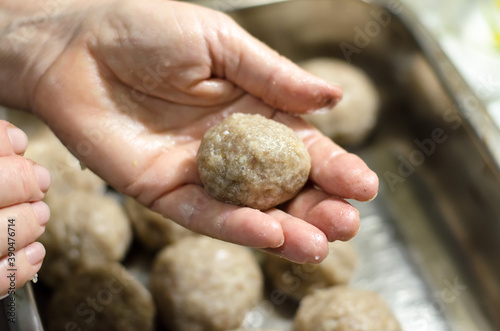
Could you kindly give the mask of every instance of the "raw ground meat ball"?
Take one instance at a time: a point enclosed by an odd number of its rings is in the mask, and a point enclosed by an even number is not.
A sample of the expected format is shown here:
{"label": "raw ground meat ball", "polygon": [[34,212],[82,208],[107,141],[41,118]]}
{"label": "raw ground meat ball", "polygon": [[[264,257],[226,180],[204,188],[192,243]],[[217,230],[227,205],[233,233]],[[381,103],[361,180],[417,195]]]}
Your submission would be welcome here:
{"label": "raw ground meat ball", "polygon": [[298,193],[308,179],[311,161],[305,146],[299,137],[287,126],[259,115],[242,114],[238,113],[230,116],[217,125],[206,132],[199,148],[196,159],[201,179],[209,195],[223,202],[264,210],[271,208],[292,198]]}
{"label": "raw ground meat ball", "polygon": [[329,244],[329,255],[319,264],[297,264],[270,254],[267,254],[264,261],[264,270],[265,274],[270,280],[274,287],[298,301],[315,290],[348,283],[355,269],[357,262],[357,255],[351,243],[337,241]]}
{"label": "raw ground meat ball", "polygon": [[376,293],[369,291],[342,286],[336,286],[330,288],[316,291],[303,299],[295,316],[293,330],[299,331],[401,331],[399,324],[384,300]]}
{"label": "raw ground meat ball", "polygon": [[164,217],[160,214],[153,211],[145,207],[131,198],[126,198],[125,205],[125,209],[133,226],[138,238],[142,244],[153,251],[161,249],[165,246],[181,239],[187,236],[195,235],[195,233],[179,225],[173,221]]}
{"label": "raw ground meat ball", "polygon": [[239,327],[243,321],[246,313],[253,308],[262,297],[263,287],[263,278],[260,268],[249,249],[203,236],[196,236],[183,239],[163,249],[156,258],[153,269],[151,281],[153,294],[161,320],[168,329],[179,331],[221,331]]}
{"label": "raw ground meat ball", "polygon": [[30,140],[35,139],[39,134],[43,134],[45,131],[50,130],[41,119],[34,115],[25,111],[18,110],[6,108],[0,106],[0,119],[4,119],[22,130],[27,134]]}
{"label": "raw ground meat ball", "polygon": [[304,118],[319,129],[322,133],[331,138],[336,142],[345,145],[356,145],[362,143],[375,127],[379,111],[380,98],[374,84],[368,76],[358,68],[344,61],[330,58],[315,58],[298,64],[305,70],[333,84],[340,85],[343,89],[344,93],[342,99],[333,109],[326,113],[303,115]]}
{"label": "raw ground meat ball", "polygon": [[49,331],[85,330],[94,331],[135,331],[139,330],[148,331],[154,330],[154,324],[155,308],[151,294],[118,263],[112,263],[79,270],[74,276],[57,289],[50,301],[47,320]]}
{"label": "raw ground meat ball", "polygon": [[0,108],[0,113],[4,112],[7,120],[24,131],[28,135],[29,141],[27,150],[24,156],[42,165],[48,169],[51,175],[51,185],[48,194],[57,192],[65,194],[75,190],[82,190],[103,193],[106,188],[105,182],[88,169],[82,170],[80,162],[73,156],[51,131],[50,128],[37,117],[29,113],[21,111]]}
{"label": "raw ground meat ball", "polygon": [[132,232],[130,223],[120,204],[114,199],[105,195],[99,195],[87,192],[74,192],[69,195],[53,195],[46,201],[51,210],[51,220],[47,223],[45,233],[38,239],[46,247],[46,256],[40,272],[40,280],[51,286],[56,286],[72,275],[79,266],[118,261],[123,259],[131,242]]}
{"label": "raw ground meat ball", "polygon": [[80,162],[67,149],[47,127],[43,132],[38,133],[34,138],[30,138],[27,150],[24,156],[42,165],[48,169],[51,175],[51,184],[48,194],[58,193],[61,194],[68,194],[74,191],[86,191],[98,193],[103,193],[106,188],[106,183],[100,178],[88,169],[82,170]]}

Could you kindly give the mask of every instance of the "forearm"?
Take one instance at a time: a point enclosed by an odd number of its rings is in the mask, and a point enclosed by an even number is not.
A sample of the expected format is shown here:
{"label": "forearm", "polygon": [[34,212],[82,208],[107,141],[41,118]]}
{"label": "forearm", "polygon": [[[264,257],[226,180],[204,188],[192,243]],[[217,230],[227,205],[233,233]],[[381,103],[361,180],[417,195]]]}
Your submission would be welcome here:
{"label": "forearm", "polygon": [[35,92],[37,82],[65,46],[72,33],[71,29],[75,26],[74,22],[67,22],[61,14],[67,10],[68,6],[72,5],[76,2],[72,0],[26,0],[20,1],[0,0],[0,104],[21,109],[31,110],[30,100]]}

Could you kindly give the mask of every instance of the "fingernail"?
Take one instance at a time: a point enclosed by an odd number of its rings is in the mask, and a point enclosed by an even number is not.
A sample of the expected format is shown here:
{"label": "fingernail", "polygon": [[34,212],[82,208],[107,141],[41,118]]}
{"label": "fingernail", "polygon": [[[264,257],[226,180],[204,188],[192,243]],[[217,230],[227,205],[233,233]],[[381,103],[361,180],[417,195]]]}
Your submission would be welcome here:
{"label": "fingernail", "polygon": [[27,147],[28,143],[28,138],[26,134],[20,129],[16,127],[12,126],[11,128],[10,125],[7,129],[7,133],[11,142],[12,147],[15,153],[18,154],[23,154],[25,151]]}
{"label": "fingernail", "polygon": [[43,259],[45,255],[45,249],[43,245],[38,242],[34,242],[25,248],[25,252],[27,259],[30,264],[34,266],[40,263]]}
{"label": "fingernail", "polygon": [[50,217],[50,210],[47,204],[42,201],[37,201],[39,202],[32,203],[31,205],[34,211],[37,216],[38,220],[40,226],[43,226],[49,221]]}
{"label": "fingernail", "polygon": [[0,296],[0,301],[4,299],[9,296],[9,293],[6,294],[2,296]]}
{"label": "fingernail", "polygon": [[375,199],[378,195],[378,190],[373,197],[366,201],[369,202]]}
{"label": "fingernail", "polygon": [[331,111],[333,106],[329,105],[326,106],[318,109],[314,109],[308,110],[307,109],[306,114],[310,114],[314,115],[323,114],[327,113]]}
{"label": "fingernail", "polygon": [[279,248],[283,246],[285,242],[285,239],[283,235],[283,239],[279,242],[278,243],[276,246],[272,246],[271,248]]}
{"label": "fingernail", "polygon": [[49,171],[44,167],[37,164],[34,167],[38,182],[41,191],[46,192],[50,186],[51,178]]}
{"label": "fingernail", "polygon": [[330,84],[333,88],[334,91],[335,89],[335,97],[337,100],[337,102],[341,100],[342,99],[344,95],[344,91],[342,87],[336,84]]}

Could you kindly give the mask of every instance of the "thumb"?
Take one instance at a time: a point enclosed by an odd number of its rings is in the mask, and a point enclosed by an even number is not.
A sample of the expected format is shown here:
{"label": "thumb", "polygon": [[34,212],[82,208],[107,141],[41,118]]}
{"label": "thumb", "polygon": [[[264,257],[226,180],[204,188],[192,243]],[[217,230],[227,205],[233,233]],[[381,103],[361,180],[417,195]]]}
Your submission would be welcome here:
{"label": "thumb", "polygon": [[280,55],[266,45],[250,35],[233,21],[228,18],[226,33],[217,33],[217,43],[211,44],[214,61],[215,72],[222,72],[224,77],[240,87],[247,92],[261,99],[271,107],[293,113],[309,113],[321,108],[334,106],[342,98],[342,90],[339,86],[335,86],[303,70],[289,60]]}

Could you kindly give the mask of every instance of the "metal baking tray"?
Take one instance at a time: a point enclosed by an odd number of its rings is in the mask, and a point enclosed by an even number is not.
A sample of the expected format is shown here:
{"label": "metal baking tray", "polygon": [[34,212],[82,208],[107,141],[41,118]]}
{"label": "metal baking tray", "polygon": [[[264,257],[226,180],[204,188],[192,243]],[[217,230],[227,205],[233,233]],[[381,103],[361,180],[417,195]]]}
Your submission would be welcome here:
{"label": "metal baking tray", "polygon": [[[380,192],[376,199],[368,203],[354,203],[361,213],[361,230],[353,240],[362,258],[351,285],[377,291],[386,299],[405,331],[437,330],[500,330],[500,133],[483,106],[441,49],[408,8],[396,0],[369,1],[343,0],[235,1],[197,1],[212,8],[225,10],[250,33],[290,59],[297,62],[315,57],[333,57],[343,59],[362,68],[376,83],[383,101],[382,111],[376,130],[364,145],[351,151],[361,156],[380,177]],[[256,313],[261,315],[252,326],[274,327],[278,330],[290,330],[290,316],[280,316],[278,307],[271,309],[268,302]]]}
{"label": "metal baking tray", "polygon": [[[362,68],[375,82],[382,98],[382,110],[376,130],[365,144],[351,151],[361,156],[380,177],[380,192],[376,199],[368,203],[353,203],[361,211],[361,231],[353,240],[361,258],[352,286],[375,290],[386,299],[405,331],[428,330],[486,331],[500,329],[500,160],[500,133],[479,101],[433,39],[405,6],[396,0],[366,2],[354,0],[300,0],[278,1],[213,0],[194,2],[227,12],[249,32],[290,59],[299,61],[314,57],[334,57],[344,59]],[[274,328],[278,330],[291,330],[293,306],[286,302],[281,306],[267,300],[248,314],[245,325],[250,328]]]}

